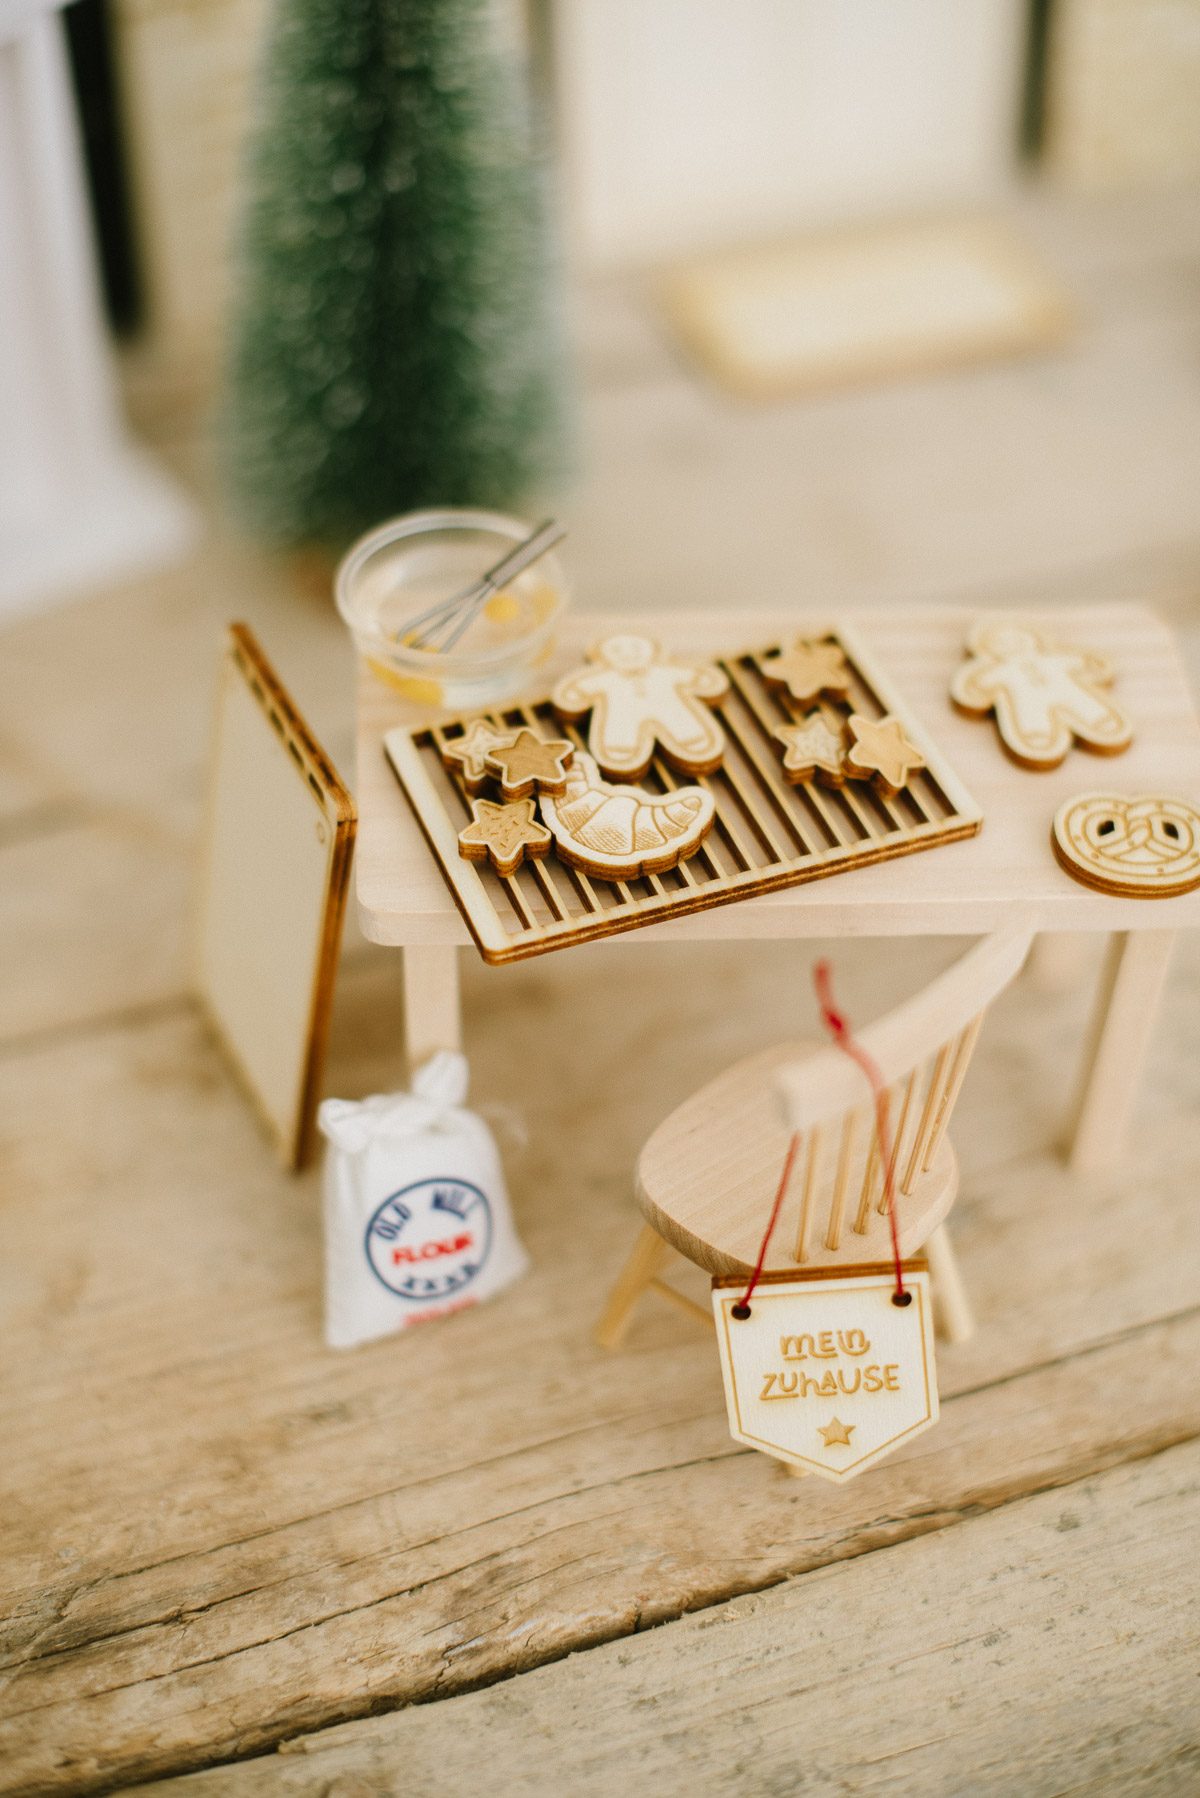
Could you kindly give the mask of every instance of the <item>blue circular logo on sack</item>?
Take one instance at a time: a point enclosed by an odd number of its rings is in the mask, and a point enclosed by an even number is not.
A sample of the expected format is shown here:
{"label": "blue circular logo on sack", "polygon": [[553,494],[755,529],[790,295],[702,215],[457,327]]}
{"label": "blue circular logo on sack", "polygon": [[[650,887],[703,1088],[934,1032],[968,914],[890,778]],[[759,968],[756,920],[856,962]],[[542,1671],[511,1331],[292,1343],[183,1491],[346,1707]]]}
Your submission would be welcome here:
{"label": "blue circular logo on sack", "polygon": [[491,1207],[485,1194],[475,1184],[454,1178],[423,1179],[395,1192],[378,1207],[367,1227],[364,1246],[373,1273],[389,1291],[403,1299],[425,1302],[440,1300],[467,1288],[485,1264],[493,1241]]}

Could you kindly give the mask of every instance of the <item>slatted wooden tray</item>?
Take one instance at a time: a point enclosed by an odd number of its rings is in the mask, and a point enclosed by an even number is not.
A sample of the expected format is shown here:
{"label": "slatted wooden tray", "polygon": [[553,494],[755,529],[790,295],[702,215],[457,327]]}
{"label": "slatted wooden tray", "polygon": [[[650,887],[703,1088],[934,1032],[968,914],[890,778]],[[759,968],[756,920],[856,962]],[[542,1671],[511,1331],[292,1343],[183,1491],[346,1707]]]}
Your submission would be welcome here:
{"label": "slatted wooden tray", "polygon": [[[730,692],[717,708],[728,738],[724,765],[702,781],[716,799],[716,822],[696,854],[673,870],[626,881],[601,880],[571,867],[551,852],[544,860],[527,861],[509,878],[459,855],[458,832],[471,818],[470,799],[457,776],[442,763],[441,747],[460,733],[468,717],[435,726],[393,729],[384,737],[387,752],[485,962],[499,964],[679,915],[969,837],[981,828],[981,811],[850,631],[842,628],[823,639],[840,645],[854,674],[848,702],[825,704],[828,714],[898,715],[928,766],[895,799],[885,799],[864,783],[849,782],[839,790],[812,781],[793,786],[783,778],[780,751],[770,733],[791,717],[784,700],[761,680],[756,661],[780,645],[764,645],[718,662],[730,680]],[[587,729],[562,724],[545,698],[483,714],[499,727],[526,725],[545,736],[567,736],[584,748]],[[640,785],[659,793],[693,782],[657,758]]]}

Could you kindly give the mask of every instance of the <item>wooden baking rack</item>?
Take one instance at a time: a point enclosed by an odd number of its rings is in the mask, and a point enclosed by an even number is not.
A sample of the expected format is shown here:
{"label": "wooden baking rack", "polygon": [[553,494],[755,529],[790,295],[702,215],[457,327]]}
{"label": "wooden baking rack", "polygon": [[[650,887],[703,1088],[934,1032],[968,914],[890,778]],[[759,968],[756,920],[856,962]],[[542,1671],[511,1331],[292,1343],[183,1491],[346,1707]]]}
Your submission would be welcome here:
{"label": "wooden baking rack", "polygon": [[[831,721],[856,711],[872,718],[894,712],[926,759],[926,767],[893,799],[858,781],[835,789],[810,780],[794,786],[783,777],[781,751],[771,732],[792,717],[784,698],[763,683],[757,661],[781,646],[773,643],[717,662],[730,681],[730,691],[717,707],[727,738],[723,768],[695,781],[656,758],[640,785],[657,794],[691,783],[709,787],[716,801],[715,822],[694,856],[668,872],[614,882],[590,876],[559,859],[553,847],[545,859],[526,862],[509,878],[460,856],[457,833],[471,818],[470,798],[457,774],[443,763],[441,749],[461,732],[469,717],[434,726],[392,729],[385,737],[385,748],[485,962],[496,965],[939,845],[975,835],[983,814],[850,632],[843,628],[821,636],[842,649],[853,674],[847,701],[822,703]],[[585,749],[586,729],[562,723],[546,698],[482,714],[499,728],[526,726],[544,736],[566,736]]]}

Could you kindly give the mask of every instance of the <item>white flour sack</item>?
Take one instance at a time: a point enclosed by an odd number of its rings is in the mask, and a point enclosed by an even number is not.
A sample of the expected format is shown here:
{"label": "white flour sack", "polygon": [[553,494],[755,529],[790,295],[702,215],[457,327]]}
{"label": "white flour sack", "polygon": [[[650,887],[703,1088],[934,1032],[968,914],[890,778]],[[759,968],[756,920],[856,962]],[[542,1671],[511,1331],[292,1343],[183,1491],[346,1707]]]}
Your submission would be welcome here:
{"label": "white flour sack", "polygon": [[439,1052],[416,1073],[411,1094],[377,1095],[360,1102],[327,1099],[318,1110],[318,1124],[328,1143],[324,1171],[324,1215],[326,1258],[326,1340],[331,1347],[348,1347],[475,1304],[494,1295],[524,1272],[529,1262],[514,1229],[498,1151],[487,1123],[465,1107],[469,1072],[463,1055]]}

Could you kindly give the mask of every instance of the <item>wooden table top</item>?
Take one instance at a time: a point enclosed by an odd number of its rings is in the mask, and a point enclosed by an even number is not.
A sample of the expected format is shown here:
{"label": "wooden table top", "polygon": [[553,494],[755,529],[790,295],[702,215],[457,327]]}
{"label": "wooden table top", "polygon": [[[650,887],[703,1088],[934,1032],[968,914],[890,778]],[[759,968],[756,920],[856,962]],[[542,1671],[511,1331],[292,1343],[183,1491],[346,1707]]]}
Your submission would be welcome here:
{"label": "wooden table top", "polygon": [[[949,679],[961,662],[966,631],[980,612],[949,606],[848,611],[829,617],[794,610],[641,614],[638,622],[680,653],[709,655],[849,623],[983,810],[984,828],[976,838],[708,910],[630,933],[629,939],[753,939],[922,934],[981,934],[1008,923],[1041,930],[1163,929],[1200,924],[1200,891],[1156,901],[1100,894],[1069,877],[1056,861],[1050,844],[1050,821],[1065,798],[1091,790],[1169,794],[1200,801],[1200,722],[1170,630],[1149,610],[1137,605],[1104,605],[1039,613],[1067,640],[1109,655],[1116,673],[1115,693],[1134,719],[1135,741],[1123,755],[1103,758],[1075,749],[1053,772],[1028,772],[1003,754],[993,722],[959,716],[948,700]],[[359,684],[357,897],[364,934],[381,944],[466,943],[471,938],[382,747],[390,727],[452,716],[408,704],[364,665]],[[569,616],[542,691],[607,629],[628,628],[630,619],[578,613]]]}

